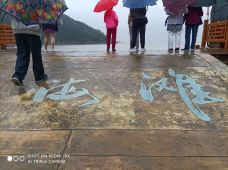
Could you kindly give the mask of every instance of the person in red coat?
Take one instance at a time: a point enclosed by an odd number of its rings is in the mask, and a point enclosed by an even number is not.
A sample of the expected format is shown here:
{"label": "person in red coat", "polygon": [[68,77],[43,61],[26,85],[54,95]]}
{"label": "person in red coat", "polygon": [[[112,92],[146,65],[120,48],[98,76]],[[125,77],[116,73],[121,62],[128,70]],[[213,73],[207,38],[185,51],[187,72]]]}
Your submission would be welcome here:
{"label": "person in red coat", "polygon": [[116,43],[116,37],[118,24],[119,20],[118,22],[118,17],[116,13],[113,9],[109,9],[111,10],[107,10],[104,15],[104,21],[106,25],[107,30],[106,39],[107,47],[107,51],[109,54],[110,46],[110,42],[112,38],[112,52],[114,52],[117,50],[115,49]]}
{"label": "person in red coat", "polygon": [[[185,46],[184,50],[189,50],[191,48],[192,51],[194,51],[197,37],[198,29],[201,24],[202,24],[202,20],[201,17],[203,16],[203,12],[202,7],[193,7],[189,6],[188,9],[188,13],[184,16],[185,26],[186,24],[185,35]],[[190,38],[192,32],[192,37],[191,46],[190,43]]]}

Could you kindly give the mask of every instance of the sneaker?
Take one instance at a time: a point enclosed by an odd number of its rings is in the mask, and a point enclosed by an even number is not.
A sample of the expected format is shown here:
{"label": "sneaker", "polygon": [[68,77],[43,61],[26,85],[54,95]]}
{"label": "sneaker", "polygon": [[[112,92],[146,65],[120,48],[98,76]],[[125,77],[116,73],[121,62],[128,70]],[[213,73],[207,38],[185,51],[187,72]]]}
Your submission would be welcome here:
{"label": "sneaker", "polygon": [[192,54],[194,54],[195,50],[196,49],[191,49],[190,52]]}
{"label": "sneaker", "polygon": [[190,50],[188,49],[184,49],[186,48],[182,49],[181,50],[181,51],[188,52]]}
{"label": "sneaker", "polygon": [[23,81],[17,78],[18,77],[14,77],[10,80],[17,86],[23,86]]}
{"label": "sneaker", "polygon": [[173,49],[169,49],[168,51],[169,53],[173,53]]}
{"label": "sneaker", "polygon": [[48,79],[47,75],[44,79],[37,81],[35,81],[36,85],[40,87],[44,87],[48,86],[47,79],[48,81]]}
{"label": "sneaker", "polygon": [[136,52],[136,48],[132,48],[128,51],[131,52]]}
{"label": "sneaker", "polygon": [[179,48],[175,48],[175,53],[179,53]]}
{"label": "sneaker", "polygon": [[50,89],[50,87],[47,81],[43,81],[39,83],[37,83],[35,84],[39,87],[43,87],[47,89]]}
{"label": "sneaker", "polygon": [[145,48],[141,48],[141,52],[145,52],[147,50]]}

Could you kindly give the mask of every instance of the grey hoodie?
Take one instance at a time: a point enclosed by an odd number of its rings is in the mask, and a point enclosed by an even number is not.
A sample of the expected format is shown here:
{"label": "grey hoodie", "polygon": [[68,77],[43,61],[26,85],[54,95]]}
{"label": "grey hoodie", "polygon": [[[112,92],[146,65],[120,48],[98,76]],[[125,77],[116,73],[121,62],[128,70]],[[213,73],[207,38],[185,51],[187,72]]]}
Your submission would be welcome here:
{"label": "grey hoodie", "polygon": [[40,36],[41,34],[40,26],[39,25],[35,25],[25,26],[22,22],[18,21],[13,18],[11,20],[11,26],[13,30],[13,33],[16,34],[31,34],[35,35]]}

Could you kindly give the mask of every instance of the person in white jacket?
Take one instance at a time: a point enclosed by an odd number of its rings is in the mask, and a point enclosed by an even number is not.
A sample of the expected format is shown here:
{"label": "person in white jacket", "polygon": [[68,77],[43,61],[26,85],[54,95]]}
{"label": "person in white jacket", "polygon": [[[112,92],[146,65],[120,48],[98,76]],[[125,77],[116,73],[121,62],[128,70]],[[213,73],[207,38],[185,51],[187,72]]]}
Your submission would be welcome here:
{"label": "person in white jacket", "polygon": [[[168,10],[165,10],[167,15],[168,15],[166,22],[167,26],[168,36],[168,51],[169,53],[173,53],[175,46],[175,53],[179,53],[181,40],[181,32],[183,27],[184,19],[184,14],[188,12],[187,7],[186,8],[182,10],[177,13],[174,13]],[[175,45],[173,48],[174,40],[175,38]]]}

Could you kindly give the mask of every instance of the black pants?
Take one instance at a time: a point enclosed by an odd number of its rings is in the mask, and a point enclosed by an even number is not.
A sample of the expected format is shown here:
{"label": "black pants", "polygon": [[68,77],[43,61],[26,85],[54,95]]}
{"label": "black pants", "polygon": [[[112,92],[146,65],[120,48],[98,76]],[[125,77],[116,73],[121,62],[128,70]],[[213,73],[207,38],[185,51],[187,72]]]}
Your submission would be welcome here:
{"label": "black pants", "polygon": [[30,52],[32,53],[33,65],[33,69],[35,80],[35,81],[39,81],[47,78],[47,76],[44,72],[43,62],[42,60],[41,49],[42,45],[40,37],[35,35],[29,34],[15,34],[16,43],[17,47],[17,57],[15,69],[15,74],[14,72],[13,77],[17,77],[18,79],[23,80],[25,77],[27,73],[30,61]]}
{"label": "black pants", "polygon": [[137,19],[133,20],[132,33],[132,35],[131,48],[135,48],[136,45],[138,32],[140,33],[140,38],[141,48],[145,48],[145,35],[147,20],[147,18],[143,19]]}

